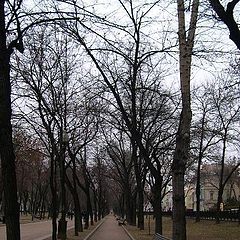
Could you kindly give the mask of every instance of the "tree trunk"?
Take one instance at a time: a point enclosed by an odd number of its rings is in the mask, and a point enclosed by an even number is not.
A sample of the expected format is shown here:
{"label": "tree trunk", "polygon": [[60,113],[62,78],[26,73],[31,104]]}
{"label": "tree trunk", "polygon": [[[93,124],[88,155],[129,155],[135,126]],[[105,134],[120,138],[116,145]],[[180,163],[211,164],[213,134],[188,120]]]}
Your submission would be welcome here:
{"label": "tree trunk", "polygon": [[75,236],[79,235],[78,234],[78,232],[83,232],[82,215],[81,207],[80,203],[77,189],[76,176],[76,164],[74,159],[73,164],[73,172],[74,170],[73,177],[73,189],[74,187],[72,194],[73,196],[75,209],[74,212],[75,220],[74,218],[75,224]]}
{"label": "tree trunk", "polygon": [[160,175],[160,178],[155,178],[155,183],[153,187],[152,186],[153,200],[153,206],[155,218],[155,233],[163,234],[162,233],[162,211],[161,200],[162,200],[161,196],[162,180]]}
{"label": "tree trunk", "polygon": [[219,217],[221,209],[222,197],[224,188],[223,179],[224,175],[225,159],[226,150],[227,138],[227,130],[225,129],[223,140],[223,145],[221,161],[221,166],[219,183],[218,196],[217,202],[217,206],[216,223],[218,224],[220,223],[220,219]]}
{"label": "tree trunk", "polygon": [[122,218],[124,218],[125,214],[125,194],[122,194],[122,196],[120,200],[120,213]]}
{"label": "tree trunk", "polygon": [[83,232],[82,217],[81,208],[79,200],[77,193],[75,194],[74,195],[74,208],[75,206],[74,214],[75,220],[74,218],[75,228],[75,236],[78,236],[78,232]]}
{"label": "tree trunk", "polygon": [[136,200],[137,194],[135,194],[132,196],[131,207],[131,225],[136,226]]}
{"label": "tree trunk", "polygon": [[[173,162],[172,166],[173,184],[173,228],[172,235],[173,240],[186,240],[186,230],[185,207],[184,178],[186,165],[189,158],[190,136],[190,128],[192,115],[191,112],[190,87],[191,69],[192,54],[194,43],[195,34],[198,12],[199,0],[194,0],[192,5],[189,28],[187,31],[185,25],[185,6],[183,0],[177,0],[178,16],[178,26],[179,48],[179,61],[181,94],[182,102],[182,109],[180,118],[179,125],[176,137],[176,145],[175,149]],[[185,35],[188,31],[188,36]]]}
{"label": "tree trunk", "polygon": [[199,157],[197,171],[197,175],[196,190],[196,217],[195,221],[198,222],[200,222],[200,199],[201,191],[201,187],[200,183],[201,179],[200,175],[201,171],[201,164],[200,155]]}
{"label": "tree trunk", "polygon": [[143,210],[144,206],[144,196],[142,188],[138,190],[138,227],[140,230],[144,230],[144,210],[143,212],[144,208]]}
{"label": "tree trunk", "polygon": [[130,195],[131,195],[129,187],[125,187],[125,199],[124,197],[125,201],[126,217],[127,223],[128,221],[128,224],[132,225],[131,216],[131,199]]}
{"label": "tree trunk", "polygon": [[216,224],[219,224],[220,222],[220,215],[221,207],[222,199],[223,191],[223,187],[222,185],[218,191],[217,207],[216,218]]}
{"label": "tree trunk", "polygon": [[20,238],[19,210],[19,205],[17,201],[17,188],[15,168],[15,158],[12,137],[11,112],[11,96],[10,73],[10,56],[11,52],[7,49],[6,44],[5,16],[4,5],[5,1],[3,0],[0,3],[0,152],[2,172],[3,186],[5,202],[6,231],[7,235],[7,240],[19,240]]}
{"label": "tree trunk", "polygon": [[95,224],[93,222],[93,218],[92,207],[90,193],[89,189],[89,185],[87,183],[86,186],[86,190],[85,194],[86,192],[87,204],[87,208],[85,220],[85,224],[84,228],[87,229],[89,228],[89,216],[90,218],[90,223],[91,225]]}
{"label": "tree trunk", "polygon": [[[76,180],[75,178],[76,174],[74,174],[75,169],[76,170],[74,166],[73,167],[73,186],[72,186],[70,181],[67,175],[66,176],[66,183],[70,192],[71,192],[73,198],[74,204],[74,214],[75,220],[74,218],[75,230],[75,236],[78,236],[78,232],[83,232],[82,217],[81,207],[78,195],[77,188]],[[75,165],[75,164],[76,163],[72,164]]]}
{"label": "tree trunk", "polygon": [[51,170],[50,181],[50,185],[52,197],[52,204],[51,208],[52,216],[52,240],[56,240],[57,238],[57,201],[56,184],[56,164],[55,160],[53,156],[51,156]]}
{"label": "tree trunk", "polygon": [[138,200],[137,204],[138,216],[138,227],[140,230],[144,230],[144,215],[143,211],[144,205],[143,186],[142,180],[143,181],[144,181],[142,178],[142,173],[141,175],[140,168],[142,167],[138,160],[139,159],[140,159],[137,155],[137,144],[133,136],[132,137],[131,141],[132,147],[132,158],[133,158],[135,174],[137,186],[137,192]]}
{"label": "tree trunk", "polygon": [[201,169],[203,154],[203,146],[204,130],[205,118],[205,114],[204,114],[201,121],[201,135],[200,140],[199,153],[198,157],[197,174],[196,191],[196,218],[195,220],[196,222],[200,222],[200,206],[201,188]]}
{"label": "tree trunk", "polygon": [[[185,165],[181,158],[181,154],[183,153],[179,150],[182,150],[185,146],[181,144],[180,145],[181,141],[183,143],[185,142],[178,140],[180,143],[177,143],[177,147],[176,151],[172,168],[173,180],[172,178],[173,186],[173,240],[185,240],[186,238],[186,228],[185,209],[184,186],[184,181]],[[181,148],[182,145],[182,149]]]}
{"label": "tree trunk", "polygon": [[97,211],[98,213],[97,204],[97,199],[96,192],[95,189],[93,195],[94,193],[94,222],[97,222],[98,218]]}

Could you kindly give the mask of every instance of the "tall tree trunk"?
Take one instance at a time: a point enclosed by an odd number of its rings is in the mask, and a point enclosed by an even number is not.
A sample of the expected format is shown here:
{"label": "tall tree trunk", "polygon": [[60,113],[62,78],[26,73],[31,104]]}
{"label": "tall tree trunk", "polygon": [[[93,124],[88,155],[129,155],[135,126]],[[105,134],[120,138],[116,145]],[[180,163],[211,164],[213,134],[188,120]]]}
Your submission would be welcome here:
{"label": "tall tree trunk", "polygon": [[131,212],[131,191],[128,185],[126,188],[125,186],[125,199],[124,197],[125,201],[126,217],[126,219],[128,223],[128,224],[132,225]]}
{"label": "tall tree trunk", "polygon": [[102,213],[101,215],[102,207],[102,190],[101,186],[100,186],[98,198],[98,215],[97,213],[98,217],[98,220],[101,220]]}
{"label": "tall tree trunk", "polygon": [[73,194],[75,210],[74,212],[75,220],[74,218],[75,224],[75,236],[79,235],[78,234],[78,232],[83,232],[82,215],[81,207],[79,198],[77,189],[76,176],[77,176],[76,169],[76,164],[75,159],[74,157],[73,166],[73,189],[74,187],[72,194]]}
{"label": "tall tree trunk", "polygon": [[203,154],[203,144],[204,132],[205,116],[205,112],[204,114],[201,121],[201,131],[200,142],[198,158],[197,173],[196,191],[196,222],[200,222],[200,206],[201,188],[201,169]]}
{"label": "tall tree trunk", "polygon": [[187,31],[185,25],[185,8],[183,0],[177,0],[178,16],[178,32],[179,40],[180,82],[181,87],[182,109],[180,118],[179,125],[176,137],[176,146],[173,159],[172,170],[173,180],[172,178],[173,186],[173,228],[172,235],[173,240],[186,240],[186,230],[185,207],[184,179],[186,164],[189,158],[190,136],[190,128],[192,115],[191,112],[190,89],[191,65],[195,34],[198,12],[199,0],[194,0],[192,4],[191,14],[189,27],[188,32],[188,36],[186,36]]}
{"label": "tall tree trunk", "polygon": [[132,226],[136,226],[136,200],[137,194],[135,193],[131,198],[131,224]]}
{"label": "tall tree trunk", "polygon": [[153,187],[152,186],[153,200],[153,206],[155,218],[155,233],[163,234],[162,233],[162,208],[161,203],[162,197],[161,197],[162,179],[160,175],[160,178],[155,178],[155,182],[156,181]]}
{"label": "tall tree trunk", "polygon": [[143,212],[144,208],[144,196],[142,188],[141,188],[139,189],[138,190],[138,209],[137,207],[138,213],[138,227],[140,230],[144,230],[144,210]]}
{"label": "tall tree trunk", "polygon": [[3,186],[5,202],[6,231],[7,235],[7,240],[19,240],[20,238],[19,210],[19,205],[17,201],[17,188],[15,168],[15,158],[12,137],[11,112],[11,96],[10,73],[10,58],[11,52],[7,49],[6,44],[5,16],[4,6],[5,1],[1,0],[0,3],[0,152],[2,172]]}
{"label": "tall tree trunk", "polygon": [[222,199],[223,192],[224,188],[223,179],[224,175],[225,159],[226,150],[227,138],[227,129],[225,129],[223,140],[223,145],[221,161],[220,177],[219,182],[218,195],[217,202],[217,206],[216,223],[219,224],[220,222],[220,215]]}
{"label": "tall tree trunk", "polygon": [[52,197],[52,203],[51,207],[52,217],[52,240],[56,240],[57,238],[57,199],[56,184],[57,186],[56,179],[56,162],[53,156],[51,156],[51,169],[50,182],[50,186]]}
{"label": "tall tree trunk", "polygon": [[81,208],[78,196],[76,193],[74,196],[74,207],[75,205],[74,215],[75,219],[74,217],[75,229],[75,236],[78,236],[78,232],[83,232],[82,217]]}
{"label": "tall tree trunk", "polygon": [[120,200],[120,209],[121,217],[124,218],[125,214],[125,194],[122,194],[122,196]]}
{"label": "tall tree trunk", "polygon": [[86,192],[87,204],[87,209],[86,213],[85,224],[84,228],[87,229],[89,228],[89,217],[90,219],[90,224],[93,225],[94,225],[93,218],[92,207],[90,193],[89,189],[90,189],[88,184],[86,184],[86,190],[85,194]]}
{"label": "tall tree trunk", "polygon": [[[76,170],[74,166],[73,167],[73,187],[67,175],[66,176],[66,183],[70,192],[71,192],[73,198],[74,204],[74,217],[75,236],[78,236],[78,232],[83,232],[82,217],[81,207],[78,195],[77,188],[76,179],[74,179],[76,176],[75,170]],[[74,163],[73,165],[75,165]]]}
{"label": "tall tree trunk", "polygon": [[138,160],[140,159],[137,155],[137,146],[136,142],[132,136],[131,142],[132,146],[132,156],[134,164],[135,178],[136,176],[137,189],[138,203],[137,201],[138,219],[138,227],[140,230],[144,230],[144,215],[143,210],[144,206],[143,186],[142,180],[143,181],[144,181],[142,178],[142,173],[141,175],[140,168],[142,167]]}
{"label": "tall tree trunk", "polygon": [[98,215],[97,214],[98,210],[97,205],[97,200],[96,191],[94,188],[94,221],[97,222],[98,220]]}

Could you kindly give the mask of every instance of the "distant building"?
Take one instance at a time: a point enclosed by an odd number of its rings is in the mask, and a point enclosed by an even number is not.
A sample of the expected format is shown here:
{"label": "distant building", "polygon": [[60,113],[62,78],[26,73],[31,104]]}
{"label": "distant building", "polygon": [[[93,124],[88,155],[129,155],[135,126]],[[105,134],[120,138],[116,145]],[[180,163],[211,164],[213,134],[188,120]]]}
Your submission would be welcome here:
{"label": "distant building", "polygon": [[[218,165],[203,165],[201,172],[200,206],[200,210],[209,210],[215,207],[217,202],[218,194],[218,186],[219,182]],[[223,196],[223,203],[221,206],[224,210],[224,203],[229,199],[233,199],[240,200],[240,177],[238,174],[234,174],[229,180],[226,185],[224,189]],[[196,183],[194,179],[193,181],[185,186],[185,203],[186,209],[191,210],[196,210]],[[162,202],[162,206],[164,211],[172,208],[172,192],[169,192],[164,198]],[[229,170],[226,166],[226,172]]]}
{"label": "distant building", "polygon": [[[218,196],[219,174],[219,165],[213,164],[212,164],[202,166],[201,174],[200,205],[200,210],[208,210],[214,208],[216,205]],[[232,198],[240,201],[240,176],[234,173],[227,183],[224,188],[222,209],[224,209],[224,204],[227,200]],[[191,186],[186,186],[186,208],[196,210],[196,195],[195,190],[196,184],[195,182],[189,185]],[[224,180],[229,172],[231,168],[226,166],[225,169],[225,173]]]}

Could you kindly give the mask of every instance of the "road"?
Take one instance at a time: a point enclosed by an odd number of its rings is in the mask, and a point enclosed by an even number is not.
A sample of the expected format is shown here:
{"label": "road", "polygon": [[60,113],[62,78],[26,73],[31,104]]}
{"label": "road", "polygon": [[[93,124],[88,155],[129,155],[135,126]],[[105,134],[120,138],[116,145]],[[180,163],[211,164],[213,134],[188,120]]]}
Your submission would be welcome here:
{"label": "road", "polygon": [[[37,222],[33,223],[21,224],[20,229],[21,227],[21,240],[41,240],[47,238],[51,236],[52,229],[51,225],[51,221],[44,221],[42,222]],[[3,227],[0,227],[0,239],[2,240],[6,240],[6,233],[5,226],[1,226]],[[74,222],[68,219],[68,229],[72,228],[74,226]]]}

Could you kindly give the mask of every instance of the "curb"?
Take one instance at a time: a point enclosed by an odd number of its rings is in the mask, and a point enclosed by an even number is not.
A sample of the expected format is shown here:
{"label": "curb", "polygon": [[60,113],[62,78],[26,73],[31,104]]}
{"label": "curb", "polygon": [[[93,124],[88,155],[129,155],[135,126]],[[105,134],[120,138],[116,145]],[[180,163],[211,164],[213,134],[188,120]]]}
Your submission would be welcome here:
{"label": "curb", "polygon": [[88,240],[98,229],[104,222],[106,220],[104,219],[89,233],[84,239],[84,240]]}
{"label": "curb", "polygon": [[131,240],[135,240],[125,227],[122,225],[122,227],[127,234]]}

